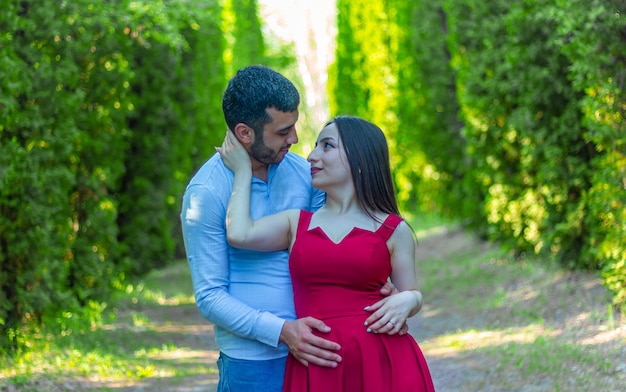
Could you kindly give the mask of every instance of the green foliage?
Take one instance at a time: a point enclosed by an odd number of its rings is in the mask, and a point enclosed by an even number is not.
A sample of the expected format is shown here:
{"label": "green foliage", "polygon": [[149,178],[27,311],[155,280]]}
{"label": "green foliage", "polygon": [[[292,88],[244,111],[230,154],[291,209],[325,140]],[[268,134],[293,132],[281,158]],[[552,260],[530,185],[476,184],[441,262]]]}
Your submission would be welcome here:
{"label": "green foliage", "polygon": [[338,30],[336,62],[330,70],[331,112],[358,115],[377,123],[385,132],[389,141],[399,201],[406,213],[418,211],[439,213],[450,216],[460,214],[463,201],[467,201],[462,186],[463,140],[460,135],[455,96],[454,77],[446,50],[445,37],[446,22],[439,2],[365,2],[339,1],[338,6]]}
{"label": "green foliage", "polygon": [[345,114],[361,116],[377,124],[389,135],[394,133],[395,125],[395,104],[397,63],[393,60],[394,49],[398,40],[397,28],[388,9],[384,8],[383,2],[358,0],[360,1],[338,1],[338,30],[335,72],[329,76],[336,89],[332,90],[330,102],[331,115]]}
{"label": "green foliage", "polygon": [[221,92],[225,81],[221,56],[224,41],[219,29],[221,10],[214,1],[203,1],[191,8],[186,1],[120,1],[97,3],[80,0],[72,2],[9,2],[1,15],[0,72],[5,76],[0,84],[0,109],[3,118],[0,128],[0,351],[21,350],[22,331],[58,321],[61,313],[81,314],[79,308],[109,296],[113,286],[129,274],[140,274],[174,259],[175,243],[182,243],[178,229],[179,201],[189,176],[212,152],[212,148],[222,139]]}
{"label": "green foliage", "polygon": [[450,58],[445,42],[447,27],[446,16],[441,7],[441,2],[418,2],[396,1],[392,3],[400,37],[397,52],[394,56],[398,63],[398,85],[397,104],[398,130],[394,136],[396,146],[394,171],[398,185],[400,201],[409,208],[431,213],[435,212],[448,216],[464,217],[463,206],[476,201],[463,193],[464,161],[464,141],[460,134],[460,124],[457,119],[458,106],[455,97],[454,74],[449,64]]}
{"label": "green foliage", "polygon": [[[1,345],[15,347],[21,321],[40,322],[45,315],[76,306],[78,302],[95,295],[92,290],[107,286],[106,280],[101,280],[106,269],[100,261],[106,252],[114,252],[115,239],[109,242],[110,248],[98,247],[108,239],[106,232],[114,221],[110,214],[104,214],[104,220],[97,219],[102,203],[106,203],[106,172],[86,171],[83,159],[98,149],[105,150],[104,146],[85,136],[82,128],[86,110],[94,109],[92,116],[99,110],[112,111],[112,107],[100,102],[87,92],[91,78],[90,48],[99,31],[99,20],[91,19],[87,11],[84,19],[75,18],[77,4],[60,6],[50,1],[48,6],[30,7],[30,3],[22,2],[18,9],[11,9],[18,17],[6,41],[13,52],[13,73],[21,83],[8,80],[3,90],[3,126],[2,131],[3,161],[2,192],[0,199],[3,221],[1,234],[2,274],[1,290],[8,300],[3,329],[11,332],[8,343],[4,338]],[[82,235],[90,226],[103,229],[96,242],[81,246]],[[108,121],[108,115],[101,115],[96,124]],[[79,249],[90,257],[76,258]],[[92,58],[101,59],[99,52]],[[108,146],[115,149],[115,142]],[[102,106],[93,109],[93,104]]]}
{"label": "green foliage", "polygon": [[63,311],[46,317],[43,326],[28,325],[21,343],[29,348],[12,357],[0,357],[0,389],[17,389],[21,391],[46,391],[75,389],[90,390],[113,389],[121,383],[142,383],[149,377],[163,390],[164,383],[172,383],[172,389],[189,377],[205,378],[217,372],[216,366],[207,366],[194,339],[189,339],[190,333],[195,326],[197,313],[190,287],[189,269],[185,260],[179,260],[167,268],[150,272],[141,279],[129,280],[124,291],[118,291],[105,304],[89,302],[77,312]]}
{"label": "green foliage", "polygon": [[[129,28],[129,36],[134,36],[133,49],[129,54],[130,66],[142,71],[134,74],[130,95],[135,109],[127,118],[130,135],[129,145],[133,158],[126,161],[126,174],[121,180],[118,198],[120,202],[118,220],[121,242],[126,245],[125,256],[137,262],[129,263],[130,272],[137,275],[154,266],[162,266],[174,257],[174,242],[172,237],[174,218],[167,214],[154,212],[167,211],[170,192],[175,179],[172,175],[179,154],[172,153],[180,147],[175,142],[177,133],[186,130],[187,124],[179,118],[184,109],[180,105],[186,104],[191,99],[189,86],[192,82],[187,67],[194,63],[184,64],[182,53],[190,49],[180,31],[186,27],[183,23],[183,4],[175,3],[167,5],[159,1],[132,8],[134,25]],[[161,241],[155,242],[156,237]]]}
{"label": "green foliage", "polygon": [[581,96],[577,103],[583,115],[582,122],[586,129],[585,140],[595,146],[596,153],[589,165],[592,173],[586,201],[591,213],[584,218],[587,238],[583,254],[599,262],[607,286],[616,293],[615,301],[626,313],[626,232],[626,124],[624,120],[626,116],[626,21],[622,2],[613,0],[594,0],[584,8],[571,8],[566,1],[558,1],[553,14],[562,22],[558,30],[559,38],[563,44],[562,51],[572,63],[568,75],[574,88]]}
{"label": "green foliage", "polygon": [[[281,70],[294,59],[278,44],[266,46],[257,12],[257,2],[240,0],[196,2],[170,1],[55,2],[44,0],[40,2],[4,2],[0,20],[0,114],[0,353],[23,348],[23,330],[63,322],[63,314],[82,315],[81,310],[108,296],[128,275],[139,275],[182,254],[179,225],[179,201],[188,179],[222,140],[224,132],[220,100],[226,76],[249,63],[264,63]],[[329,73],[331,113],[360,115],[380,125],[389,139],[402,210],[436,212],[460,221],[517,251],[555,255],[565,267],[599,269],[618,306],[626,304],[626,136],[624,122],[626,107],[626,22],[618,0],[576,2],[443,0],[439,1],[338,1],[337,58]]]}
{"label": "green foliage", "polygon": [[223,30],[228,44],[224,55],[227,68],[227,75],[233,75],[239,69],[252,64],[262,64],[269,65],[267,62],[265,43],[261,28],[261,23],[258,14],[258,5],[256,0],[224,0]]}
{"label": "green foliage", "polygon": [[626,214],[626,133],[624,129],[626,21],[616,0],[594,0],[591,5],[578,2],[506,1],[447,0],[436,2],[398,0],[367,2],[338,1],[337,60],[330,73],[332,112],[345,112],[368,118],[382,126],[390,140],[399,197],[405,211],[416,205],[423,211],[434,211],[457,218],[479,232],[517,252],[555,255],[566,268],[602,269],[606,284],[616,293],[616,304],[625,304]]}
{"label": "green foliage", "polygon": [[603,268],[607,284],[616,294],[616,303],[624,303],[624,270],[619,267],[626,256],[624,232],[624,141],[624,18],[620,16],[616,1],[598,1],[588,5],[559,2],[547,7],[539,1],[481,3],[466,1],[448,1],[447,9],[451,15],[453,31],[450,46],[457,75],[457,90],[462,112],[468,154],[471,159],[471,175],[478,180],[473,185],[476,194],[485,194],[483,205],[486,228],[490,236],[520,251],[543,252],[557,255],[564,266],[576,268]]}
{"label": "green foliage", "polygon": [[486,5],[477,3],[469,10],[457,8],[452,1],[449,7],[453,19],[460,22],[453,25],[455,63],[459,74],[457,81],[459,99],[465,124],[464,129],[469,156],[478,194],[484,194],[484,214],[491,238],[506,242],[521,251],[541,251],[547,243],[556,252],[563,252],[564,260],[576,255],[582,234],[578,218],[586,213],[582,201],[582,191],[589,182],[588,162],[590,158],[585,142],[576,103],[576,96],[567,79],[566,71],[569,64],[561,54],[559,42],[551,35],[557,22],[533,1],[515,3],[500,1]]}
{"label": "green foliage", "polygon": [[[395,20],[397,11],[380,1],[337,1],[337,43],[334,63],[329,71],[329,95],[330,111],[332,116],[345,114],[359,116],[377,124],[386,135],[392,157],[399,157],[397,150],[405,151],[406,146],[400,146],[396,138],[400,124],[397,117],[399,97],[402,93],[398,75],[400,63],[397,58],[403,37]],[[391,166],[400,166],[401,159],[394,159]]]}

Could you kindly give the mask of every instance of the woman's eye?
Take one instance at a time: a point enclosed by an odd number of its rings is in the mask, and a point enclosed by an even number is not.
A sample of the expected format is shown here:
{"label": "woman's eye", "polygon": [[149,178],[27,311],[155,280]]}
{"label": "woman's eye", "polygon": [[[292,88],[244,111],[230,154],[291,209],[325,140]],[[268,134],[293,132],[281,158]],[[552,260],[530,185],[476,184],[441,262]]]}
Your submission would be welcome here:
{"label": "woman's eye", "polygon": [[330,143],[324,143],[324,148],[333,148],[334,146]]}

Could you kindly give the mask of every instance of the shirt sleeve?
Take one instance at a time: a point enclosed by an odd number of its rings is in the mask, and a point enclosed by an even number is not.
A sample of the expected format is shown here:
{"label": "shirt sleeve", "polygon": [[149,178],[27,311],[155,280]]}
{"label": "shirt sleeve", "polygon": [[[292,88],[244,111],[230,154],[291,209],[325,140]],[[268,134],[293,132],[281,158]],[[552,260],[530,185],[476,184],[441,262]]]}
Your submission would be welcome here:
{"label": "shirt sleeve", "polygon": [[326,196],[325,192],[315,188],[313,188],[312,196],[311,200],[310,211],[314,212],[316,211],[324,205],[326,201]]}
{"label": "shirt sleeve", "polygon": [[229,294],[229,246],[226,239],[225,219],[226,207],[222,201],[217,199],[214,193],[202,185],[191,185],[184,194],[181,215],[182,231],[193,284],[196,303],[201,313],[207,320],[240,336],[258,341],[274,347],[278,345],[281,330],[285,320],[271,313],[257,310],[240,301]]}

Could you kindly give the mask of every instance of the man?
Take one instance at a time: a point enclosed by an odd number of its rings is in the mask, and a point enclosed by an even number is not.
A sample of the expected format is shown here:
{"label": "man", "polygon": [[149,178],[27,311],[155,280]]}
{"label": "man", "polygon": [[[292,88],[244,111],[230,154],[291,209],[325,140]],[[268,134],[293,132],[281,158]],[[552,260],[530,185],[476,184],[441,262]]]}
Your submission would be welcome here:
{"label": "man", "polygon": [[[273,252],[253,252],[230,247],[227,242],[225,229],[226,211],[233,183],[233,173],[224,166],[219,154],[215,154],[199,170],[189,183],[183,198],[181,218],[186,251],[190,267],[197,306],[204,317],[215,325],[216,340],[220,351],[218,362],[220,376],[218,392],[281,391],[287,353],[291,352],[301,363],[335,367],[342,358],[335,352],[340,349],[338,344],[314,335],[313,331],[328,332],[329,328],[321,321],[309,317],[296,320],[288,264],[288,250]],[[223,96],[222,106],[227,125],[249,152],[253,170],[251,197],[251,215],[253,219],[287,209],[315,210],[324,203],[324,194],[311,187],[310,164],[303,158],[288,151],[298,140],[295,124],[298,118],[299,93],[290,81],[271,69],[261,66],[251,66],[240,70],[229,82]],[[381,292],[388,293],[391,289],[386,286]]]}

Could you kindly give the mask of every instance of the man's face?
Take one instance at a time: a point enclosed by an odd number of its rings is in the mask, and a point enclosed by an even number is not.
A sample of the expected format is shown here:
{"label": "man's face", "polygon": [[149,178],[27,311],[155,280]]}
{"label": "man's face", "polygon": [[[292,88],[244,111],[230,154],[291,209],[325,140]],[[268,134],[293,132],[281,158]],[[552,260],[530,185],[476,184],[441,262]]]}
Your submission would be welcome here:
{"label": "man's face", "polygon": [[297,143],[298,139],[295,125],[299,114],[297,110],[292,112],[282,112],[273,108],[266,109],[273,121],[265,125],[262,138],[256,138],[250,147],[250,152],[253,159],[265,164],[274,164],[279,163],[283,160],[291,145]]}

